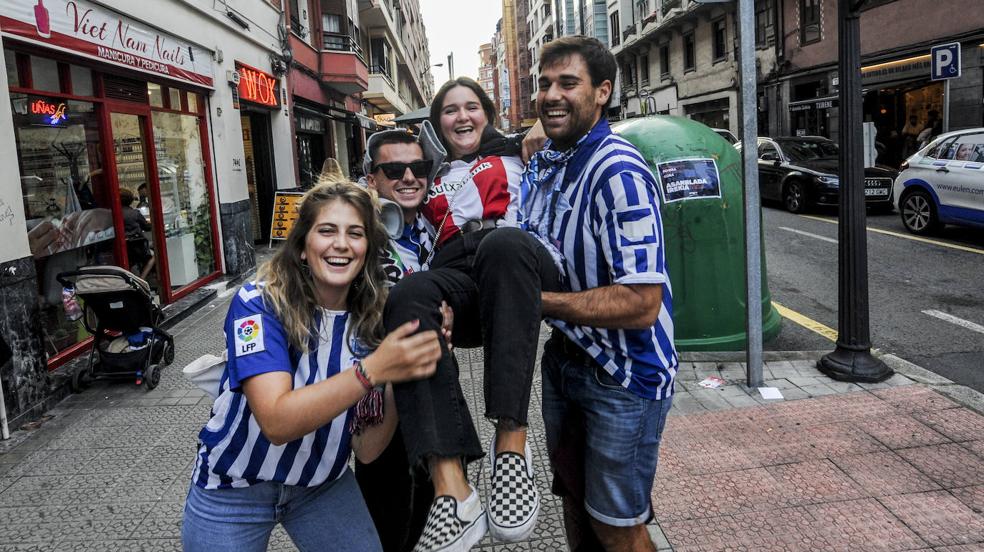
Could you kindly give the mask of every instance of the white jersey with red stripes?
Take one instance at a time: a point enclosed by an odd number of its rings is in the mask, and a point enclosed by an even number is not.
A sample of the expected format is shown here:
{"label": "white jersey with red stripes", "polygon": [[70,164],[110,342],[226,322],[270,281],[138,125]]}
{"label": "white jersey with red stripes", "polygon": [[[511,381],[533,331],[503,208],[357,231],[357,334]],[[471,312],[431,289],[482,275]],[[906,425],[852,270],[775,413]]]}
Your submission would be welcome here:
{"label": "white jersey with red stripes", "polygon": [[496,227],[517,225],[518,196],[524,165],[518,157],[485,156],[469,162],[457,160],[451,162],[449,170],[436,178],[421,212],[435,229],[441,228],[438,245],[457,234],[462,226],[469,221],[486,219],[497,220]]}

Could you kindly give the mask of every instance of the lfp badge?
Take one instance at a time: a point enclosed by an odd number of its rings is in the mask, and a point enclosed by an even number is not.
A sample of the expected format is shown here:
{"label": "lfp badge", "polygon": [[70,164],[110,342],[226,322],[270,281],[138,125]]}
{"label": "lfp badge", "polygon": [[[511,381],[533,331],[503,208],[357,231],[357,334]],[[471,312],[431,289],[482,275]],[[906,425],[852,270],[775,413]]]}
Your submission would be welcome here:
{"label": "lfp badge", "polygon": [[235,331],[236,355],[237,357],[266,350],[265,347],[262,330],[262,315],[255,315],[245,318],[239,319],[234,322]]}

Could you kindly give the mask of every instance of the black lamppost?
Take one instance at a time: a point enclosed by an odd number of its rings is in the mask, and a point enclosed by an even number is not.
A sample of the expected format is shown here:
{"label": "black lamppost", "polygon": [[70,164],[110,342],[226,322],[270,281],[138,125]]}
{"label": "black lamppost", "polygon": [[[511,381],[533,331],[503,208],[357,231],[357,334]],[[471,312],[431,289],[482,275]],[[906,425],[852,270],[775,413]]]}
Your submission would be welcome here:
{"label": "black lamppost", "polygon": [[840,108],[839,131],[841,143],[839,163],[839,274],[838,337],[835,350],[818,360],[818,369],[835,380],[872,383],[883,381],[892,375],[893,371],[871,354],[869,323],[869,309],[863,152],[863,121],[860,52],[860,10],[867,0],[838,0],[839,30],[839,102]]}

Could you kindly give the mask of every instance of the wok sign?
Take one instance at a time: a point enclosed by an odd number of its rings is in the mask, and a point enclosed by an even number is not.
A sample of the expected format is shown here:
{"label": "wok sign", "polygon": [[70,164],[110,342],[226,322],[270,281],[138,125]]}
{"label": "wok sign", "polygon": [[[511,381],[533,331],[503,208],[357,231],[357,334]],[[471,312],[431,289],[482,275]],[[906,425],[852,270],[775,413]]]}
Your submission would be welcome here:
{"label": "wok sign", "polygon": [[279,80],[271,74],[238,62],[236,64],[240,79],[238,86],[238,92],[241,100],[277,109],[280,105]]}

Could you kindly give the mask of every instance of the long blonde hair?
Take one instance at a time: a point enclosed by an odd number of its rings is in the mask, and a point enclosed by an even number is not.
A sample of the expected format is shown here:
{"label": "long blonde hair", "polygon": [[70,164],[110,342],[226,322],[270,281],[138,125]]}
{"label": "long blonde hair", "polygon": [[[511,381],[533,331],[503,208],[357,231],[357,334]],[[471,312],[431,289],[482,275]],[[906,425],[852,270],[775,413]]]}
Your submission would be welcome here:
{"label": "long blonde hair", "polygon": [[355,208],[363,219],[368,245],[362,270],[349,287],[346,305],[352,319],[350,330],[363,346],[373,350],[383,338],[382,314],[386,296],[379,254],[387,244],[388,238],[371,196],[367,190],[352,182],[323,179],[320,183],[305,193],[299,208],[299,216],[285,243],[270,260],[258,269],[257,280],[264,283],[262,290],[264,300],[278,316],[287,334],[289,342],[299,351],[309,352],[309,339],[314,335],[314,314],[318,306],[313,281],[306,263],[301,258],[307,237],[324,206],[335,201],[341,201]]}

